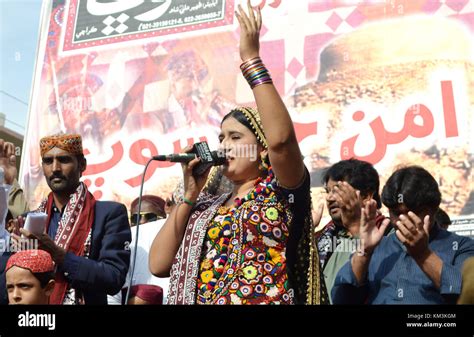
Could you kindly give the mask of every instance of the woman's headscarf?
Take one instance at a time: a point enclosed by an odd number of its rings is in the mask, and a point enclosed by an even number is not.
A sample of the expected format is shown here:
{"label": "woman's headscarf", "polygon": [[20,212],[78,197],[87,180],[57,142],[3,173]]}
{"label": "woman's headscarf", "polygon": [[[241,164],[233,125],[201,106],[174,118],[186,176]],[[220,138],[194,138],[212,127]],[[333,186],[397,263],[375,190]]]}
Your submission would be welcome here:
{"label": "woman's headscarf", "polygon": [[268,149],[268,146],[263,127],[259,113],[256,109],[249,107],[240,107],[235,109],[243,113],[246,118],[252,127],[254,133],[257,138],[258,141],[262,144],[265,149]]}

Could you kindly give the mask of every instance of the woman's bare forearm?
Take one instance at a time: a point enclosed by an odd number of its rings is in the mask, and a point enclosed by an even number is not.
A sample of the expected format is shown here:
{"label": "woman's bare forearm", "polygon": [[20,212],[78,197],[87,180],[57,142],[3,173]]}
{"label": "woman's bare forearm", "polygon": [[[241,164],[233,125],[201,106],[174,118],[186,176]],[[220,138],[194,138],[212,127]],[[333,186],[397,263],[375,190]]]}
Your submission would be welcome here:
{"label": "woman's bare forearm", "polygon": [[163,226],[155,238],[151,246],[149,254],[149,268],[152,274],[158,277],[168,277],[175,256],[181,244],[192,207],[189,204],[183,203],[177,205],[171,213]]}
{"label": "woman's bare forearm", "polygon": [[[276,176],[282,185],[289,188],[298,186],[302,181],[304,174],[304,165],[291,118],[281,98],[273,84],[263,84],[254,88],[253,91],[267,141],[268,147],[269,158]],[[289,161],[293,165],[288,165]]]}

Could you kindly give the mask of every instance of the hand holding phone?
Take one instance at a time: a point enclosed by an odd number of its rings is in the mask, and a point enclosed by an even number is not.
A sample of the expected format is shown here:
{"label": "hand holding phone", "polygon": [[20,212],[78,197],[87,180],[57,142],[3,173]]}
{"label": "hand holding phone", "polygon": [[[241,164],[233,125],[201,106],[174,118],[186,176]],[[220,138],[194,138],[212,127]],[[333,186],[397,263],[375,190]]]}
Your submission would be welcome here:
{"label": "hand holding phone", "polygon": [[23,228],[34,234],[40,234],[44,233],[46,225],[47,215],[46,213],[36,212],[32,212],[34,213],[28,213],[26,219],[25,223]]}

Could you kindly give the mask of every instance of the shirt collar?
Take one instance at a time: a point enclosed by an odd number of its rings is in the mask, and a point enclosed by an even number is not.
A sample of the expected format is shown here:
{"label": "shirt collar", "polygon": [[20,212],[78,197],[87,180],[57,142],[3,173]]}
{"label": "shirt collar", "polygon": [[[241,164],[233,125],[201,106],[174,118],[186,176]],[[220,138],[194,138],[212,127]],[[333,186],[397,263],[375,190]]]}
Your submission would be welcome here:
{"label": "shirt collar", "polygon": [[62,215],[65,208],[65,205],[61,211],[55,204],[53,200],[52,208],[52,211],[55,213],[60,213],[58,214]]}

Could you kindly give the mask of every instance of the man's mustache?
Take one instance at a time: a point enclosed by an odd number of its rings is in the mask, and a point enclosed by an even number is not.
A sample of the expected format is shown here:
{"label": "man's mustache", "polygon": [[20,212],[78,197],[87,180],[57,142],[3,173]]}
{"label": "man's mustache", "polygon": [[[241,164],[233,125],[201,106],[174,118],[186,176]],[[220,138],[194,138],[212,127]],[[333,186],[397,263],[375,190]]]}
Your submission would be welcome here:
{"label": "man's mustache", "polygon": [[50,181],[56,178],[59,178],[65,180],[66,178],[65,176],[56,174],[54,174],[50,176],[49,179]]}

